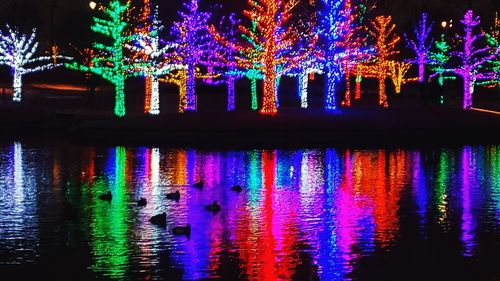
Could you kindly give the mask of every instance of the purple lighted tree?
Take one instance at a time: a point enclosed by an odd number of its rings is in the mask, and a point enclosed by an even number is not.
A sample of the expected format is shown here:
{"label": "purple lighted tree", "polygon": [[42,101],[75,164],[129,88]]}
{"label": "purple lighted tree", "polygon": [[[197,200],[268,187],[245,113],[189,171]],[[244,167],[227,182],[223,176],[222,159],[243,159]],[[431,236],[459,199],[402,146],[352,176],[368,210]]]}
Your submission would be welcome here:
{"label": "purple lighted tree", "polygon": [[174,41],[177,45],[173,55],[174,63],[182,65],[186,68],[186,100],[185,111],[197,111],[197,106],[195,91],[195,83],[197,66],[204,65],[211,52],[210,48],[213,44],[210,43],[212,38],[208,32],[207,25],[210,18],[210,14],[205,12],[199,12],[198,5],[199,0],[188,0],[184,5],[186,11],[179,13],[181,21],[174,23],[172,34],[176,37]]}
{"label": "purple lighted tree", "polygon": [[452,70],[457,75],[463,77],[464,89],[463,109],[469,109],[473,107],[472,97],[477,80],[488,80],[492,78],[492,74],[487,72],[487,68],[483,67],[491,60],[495,58],[497,51],[493,52],[490,46],[484,45],[486,47],[478,47],[485,38],[484,32],[474,33],[474,29],[481,23],[479,17],[474,15],[472,10],[468,10],[461,22],[464,26],[464,34],[462,37],[463,49],[462,51],[454,52],[453,54],[461,64]]}
{"label": "purple lighted tree", "polygon": [[415,62],[418,64],[419,76],[418,78],[420,83],[424,82],[425,76],[425,66],[428,62],[429,52],[430,49],[433,44],[434,39],[430,38],[430,33],[432,30],[433,22],[428,22],[428,13],[423,13],[418,25],[416,25],[414,29],[414,33],[416,40],[410,39],[405,33],[404,36],[409,47],[415,52],[416,56]]}

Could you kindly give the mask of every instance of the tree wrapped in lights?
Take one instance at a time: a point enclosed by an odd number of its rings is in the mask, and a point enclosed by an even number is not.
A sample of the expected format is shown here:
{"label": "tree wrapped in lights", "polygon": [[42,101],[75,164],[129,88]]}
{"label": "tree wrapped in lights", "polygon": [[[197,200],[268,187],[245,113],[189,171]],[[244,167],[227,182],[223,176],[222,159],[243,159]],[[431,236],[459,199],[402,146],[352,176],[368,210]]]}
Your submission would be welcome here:
{"label": "tree wrapped in lights", "polygon": [[389,107],[385,85],[385,80],[390,74],[391,69],[390,68],[394,56],[400,53],[396,48],[400,40],[400,38],[395,32],[396,25],[391,23],[393,18],[390,16],[378,16],[372,22],[373,30],[369,31],[372,37],[375,38],[375,42],[376,57],[374,62],[370,67],[370,71],[379,81],[379,105],[386,108]]}
{"label": "tree wrapped in lights", "polygon": [[411,67],[411,63],[405,62],[403,62],[393,61],[389,63],[390,68],[391,78],[395,87],[395,93],[397,94],[401,93],[401,90],[402,86],[412,80],[413,79],[406,79],[406,75],[410,69]]}
{"label": "tree wrapped in lights", "polygon": [[322,0],[323,5],[323,9],[320,13],[320,19],[319,23],[320,33],[324,41],[324,64],[323,69],[326,76],[326,95],[325,106],[326,110],[336,110],[338,106],[337,102],[335,89],[336,85],[341,79],[344,74],[344,69],[341,62],[342,54],[342,49],[340,45],[345,41],[351,27],[352,22],[351,11],[346,9],[345,0]]}
{"label": "tree wrapped in lights", "polygon": [[178,112],[180,113],[184,113],[187,105],[187,83],[186,85],[187,79],[187,73],[186,69],[182,69],[182,67],[181,66],[178,70],[170,73],[164,78],[160,79],[160,81],[165,83],[170,84],[176,85],[179,89],[179,101]]}
{"label": "tree wrapped in lights", "polygon": [[297,78],[298,95],[300,99],[301,103],[301,108],[307,109],[309,105],[308,96],[309,80],[313,75],[318,74],[323,74],[321,63],[318,60],[315,55],[312,55],[309,57],[300,64],[299,68],[290,73],[291,76],[296,76]]}
{"label": "tree wrapped in lights", "polygon": [[132,36],[133,44],[126,45],[133,53],[135,58],[132,63],[134,75],[146,76],[145,112],[152,115],[156,115],[160,114],[159,81],[159,77],[164,75],[176,68],[165,56],[168,52],[175,48],[175,44],[161,44],[159,36],[160,31],[164,28],[161,23],[158,17],[158,7],[156,7],[153,14],[151,24],[147,26],[147,32],[141,31]]}
{"label": "tree wrapped in lights", "polygon": [[486,64],[495,58],[499,50],[493,52],[490,46],[478,47],[478,46],[485,38],[484,32],[474,33],[474,29],[481,23],[479,17],[474,15],[472,10],[468,10],[461,22],[464,27],[464,34],[462,37],[463,50],[454,53],[454,55],[461,64],[457,67],[452,70],[457,75],[463,77],[464,89],[463,109],[469,109],[473,107],[472,97],[476,83],[480,80],[490,80],[495,76],[486,70]]}
{"label": "tree wrapped in lights", "polygon": [[75,63],[71,64],[66,64],[67,68],[87,72],[91,72],[103,78],[111,83],[115,86],[115,101],[114,114],[119,117],[124,117],[126,113],[125,102],[125,81],[127,77],[131,75],[130,70],[130,65],[126,61],[124,54],[124,49],[126,44],[129,39],[125,32],[128,24],[123,19],[129,7],[129,3],[123,4],[118,0],[112,0],[109,4],[103,11],[107,18],[105,19],[94,17],[94,22],[91,27],[92,31],[103,35],[111,39],[112,43],[110,46],[103,43],[94,43],[94,47],[101,55],[94,57],[92,66]]}
{"label": "tree wrapped in lights", "polygon": [[500,18],[499,13],[496,13],[495,20],[494,24],[491,30],[491,32],[486,34],[487,43],[491,47],[492,51],[496,54],[496,57],[489,62],[489,67],[491,68],[493,77],[488,81],[484,83],[488,86],[492,87],[499,86],[500,90]]}
{"label": "tree wrapped in lights", "polygon": [[490,81],[487,82],[487,84],[494,87],[495,86],[500,86],[500,38],[496,39],[493,35],[487,34],[486,35],[487,41],[489,46],[490,46],[493,53],[495,54],[495,58],[494,58],[489,62],[491,70],[492,70],[492,74],[490,78]]}
{"label": "tree wrapped in lights", "polygon": [[440,39],[434,42],[434,46],[435,52],[434,50],[429,53],[429,62],[431,67],[431,71],[435,72],[429,77],[433,80],[437,75],[438,83],[443,88],[445,80],[453,80],[456,78],[446,74],[449,72],[448,67],[451,58],[450,55],[450,47],[448,43],[445,38],[445,34],[441,34]]}
{"label": "tree wrapped in lights", "polygon": [[[366,6],[360,2],[358,8],[353,8],[350,0],[345,0],[345,13],[350,13],[347,31],[345,38],[340,44],[344,49],[341,58],[342,65],[343,65],[346,89],[342,105],[347,107],[351,106],[351,75],[356,75],[356,82],[362,77],[358,75],[358,65],[366,62],[372,59],[374,51],[372,47],[367,46],[367,37],[361,26],[363,19],[363,14],[366,13]],[[358,87],[358,83],[356,83],[356,90]]]}
{"label": "tree wrapped in lights", "polygon": [[[36,37],[36,30],[34,29],[30,35],[21,34],[16,30],[11,29],[7,24],[6,32],[0,31],[0,65],[6,65],[11,68],[13,77],[13,87],[14,91],[13,98],[13,102],[21,102],[22,98],[22,79],[24,75],[51,69],[61,65],[53,63],[54,59],[63,58],[70,59],[59,55],[53,56],[46,56],[34,57],[38,47],[38,42],[35,41]],[[37,66],[36,64],[42,64]]]}
{"label": "tree wrapped in lights", "polygon": [[179,110],[181,111],[197,111],[197,104],[195,92],[195,84],[197,73],[197,69],[201,66],[207,64],[207,58],[210,57],[212,50],[209,48],[214,45],[210,43],[212,39],[208,31],[208,22],[210,18],[210,14],[205,12],[200,12],[198,4],[199,0],[187,0],[188,2],[184,3],[185,12],[183,11],[180,12],[181,21],[174,23],[172,34],[175,36],[174,42],[177,46],[173,54],[172,63],[183,66],[186,70],[185,80],[186,90],[185,102],[181,95],[181,104],[185,104],[185,108]]}
{"label": "tree wrapped in lights", "polygon": [[418,64],[418,74],[419,72],[418,81],[421,83],[423,83],[425,79],[425,66],[429,61],[429,52],[433,44],[434,40],[430,36],[431,30],[432,32],[433,22],[428,22],[428,13],[423,13],[420,20],[414,29],[414,33],[415,39],[409,38],[405,33],[404,35],[408,45],[416,54],[416,58],[414,62]]}
{"label": "tree wrapped in lights", "polygon": [[[244,11],[244,15],[248,17],[250,21],[254,23],[255,28],[250,28],[240,25],[240,30],[247,39],[245,43],[234,44],[219,34],[213,29],[211,32],[217,40],[225,45],[233,48],[239,53],[244,55],[237,58],[238,64],[240,68],[254,70],[256,74],[262,73],[264,81],[263,86],[263,98],[262,107],[260,113],[264,115],[274,115],[278,112],[277,89],[278,82],[280,77],[292,69],[296,68],[300,61],[304,59],[311,50],[307,49],[296,52],[292,49],[299,41],[300,36],[294,29],[287,25],[292,15],[291,10],[295,4],[291,1],[281,0],[248,0],[250,9]],[[312,44],[303,44],[309,46]]]}
{"label": "tree wrapped in lights", "polygon": [[[263,47],[262,42],[255,40],[262,37],[261,35],[257,36],[259,29],[257,29],[257,19],[250,19],[251,23],[251,27],[244,27],[240,24],[238,27],[239,30],[251,30],[253,35],[254,36],[249,36],[247,32],[241,32],[241,37],[244,42],[239,42],[237,41],[234,33],[230,34],[221,34],[212,24],[208,29],[216,41],[232,52],[236,53],[238,55],[234,58],[237,63],[238,69],[237,74],[240,74],[247,78],[251,83],[251,110],[258,111],[257,81],[264,79],[264,74],[262,70],[262,59]],[[253,9],[255,9],[258,0],[253,0],[254,4]]]}
{"label": "tree wrapped in lights", "polygon": [[358,63],[368,58],[370,52],[369,48],[363,48],[363,38],[359,36],[359,27],[357,23],[361,22],[360,15],[364,13],[361,9],[366,8],[361,3],[358,8],[354,7],[351,0],[322,0],[323,8],[320,12],[319,29],[319,33],[323,40],[323,70],[326,76],[326,80],[325,109],[331,111],[337,109],[338,105],[335,88],[338,82],[344,77],[347,84],[347,90],[344,96],[343,105],[350,106],[350,74]]}
{"label": "tree wrapped in lights", "polygon": [[[305,46],[299,45],[295,46],[297,53],[304,49],[312,50],[307,52],[305,57],[299,62],[296,68],[288,71],[287,76],[297,77],[297,92],[301,102],[301,108],[307,109],[309,105],[308,100],[308,90],[310,78],[314,78],[314,74],[323,74],[323,55],[320,49],[316,49],[314,45],[317,43],[317,39],[318,37],[316,28],[317,20],[316,21],[317,16],[316,12],[311,13],[312,7],[315,4],[310,1],[309,6],[305,4],[301,5],[302,9],[298,14],[299,19],[297,20],[296,29],[301,31],[303,41],[299,43],[310,44],[309,46]],[[298,2],[296,6],[300,6]]]}
{"label": "tree wrapped in lights", "polygon": [[[285,25],[291,17],[290,8],[290,2],[285,0],[261,0],[255,1],[249,0],[248,3],[252,8],[243,12],[251,21],[255,21],[257,29],[255,31],[242,27],[241,29],[245,35],[252,39],[256,44],[262,46],[261,58],[262,66],[262,72],[264,73],[263,90],[263,98],[262,107],[260,113],[264,115],[274,115],[278,113],[276,92],[277,86],[277,81],[279,76],[278,69],[278,65],[286,63],[290,49],[298,40],[298,36],[290,29],[285,27]],[[249,68],[254,67],[254,62],[249,61]]]}
{"label": "tree wrapped in lights", "polygon": [[[151,0],[143,0],[143,3],[140,16],[140,23],[135,30],[135,42],[137,50],[133,53],[134,60],[149,61],[149,55],[154,53],[151,47],[158,49],[158,44],[159,40],[158,35],[159,29],[162,28],[157,21],[157,25],[153,28],[151,21]],[[157,97],[152,98],[155,94],[153,88],[159,88],[158,80],[155,81],[151,74],[144,74],[145,78],[145,91],[144,112],[148,114],[155,115],[159,114],[159,91]],[[131,50],[131,44],[126,46]],[[151,68],[145,69],[152,70]]]}
{"label": "tree wrapped in lights", "polygon": [[[257,43],[253,38],[246,35],[247,34],[242,34],[242,36],[247,42],[251,47],[251,48],[240,49],[240,55],[243,56],[246,61],[253,62],[251,66],[244,69],[245,76],[251,83],[251,109],[257,112],[258,108],[257,83],[258,80],[262,80],[264,77],[262,71],[259,70],[262,64],[260,60],[260,55],[262,51],[263,47],[261,43]],[[253,19],[251,23],[251,29],[254,35],[258,32],[256,19]]]}
{"label": "tree wrapped in lights", "polygon": [[[210,26],[209,30],[212,35],[214,35],[214,39],[213,43],[216,44],[213,48],[213,53],[212,55],[214,58],[211,63],[211,68],[215,67],[216,68],[215,72],[221,75],[223,81],[221,82],[226,84],[227,88],[227,111],[234,111],[236,107],[235,102],[235,81],[240,78],[245,76],[245,71],[241,71],[238,65],[237,58],[240,55],[233,46],[237,44],[237,27],[240,23],[240,21],[236,19],[235,14],[231,13],[229,17],[223,17],[219,25],[220,29],[224,28],[223,36],[227,39],[229,44],[221,44],[221,41],[216,41],[221,35],[216,32],[214,26]],[[211,79],[208,81],[212,84],[219,84]]]}

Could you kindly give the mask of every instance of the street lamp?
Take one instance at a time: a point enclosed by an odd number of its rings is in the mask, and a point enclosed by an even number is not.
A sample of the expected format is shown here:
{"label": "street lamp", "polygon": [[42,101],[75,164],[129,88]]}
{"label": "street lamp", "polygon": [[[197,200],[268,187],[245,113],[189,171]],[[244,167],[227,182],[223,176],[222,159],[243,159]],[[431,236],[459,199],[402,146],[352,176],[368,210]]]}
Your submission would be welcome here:
{"label": "street lamp", "polygon": [[441,24],[441,26],[444,30],[447,26],[447,21],[442,21]]}
{"label": "street lamp", "polygon": [[90,1],[89,3],[89,7],[93,10],[95,10],[97,6],[97,3],[93,1]]}

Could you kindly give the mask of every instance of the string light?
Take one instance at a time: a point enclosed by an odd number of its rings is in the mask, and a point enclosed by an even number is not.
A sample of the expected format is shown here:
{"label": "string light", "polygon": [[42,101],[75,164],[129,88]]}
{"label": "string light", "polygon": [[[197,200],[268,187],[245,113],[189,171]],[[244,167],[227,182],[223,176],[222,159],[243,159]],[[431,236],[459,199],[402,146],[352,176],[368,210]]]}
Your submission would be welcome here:
{"label": "string light", "polygon": [[[278,114],[278,104],[277,93],[280,78],[291,70],[297,68],[300,62],[306,58],[310,50],[309,48],[302,50],[298,53],[294,52],[293,48],[299,41],[300,36],[294,29],[287,25],[288,20],[292,17],[291,11],[292,7],[290,2],[278,0],[248,0],[250,9],[244,11],[244,15],[248,17],[253,24],[251,28],[240,25],[240,30],[247,42],[243,44],[235,44],[217,32],[213,26],[209,29],[215,39],[224,45],[232,48],[242,55],[236,58],[240,68],[253,71],[251,72],[257,76],[263,74],[263,99],[262,106],[260,114],[272,116]],[[312,44],[306,44],[308,47]]]}
{"label": "string light", "polygon": [[[161,44],[159,36],[160,31],[164,28],[161,23],[158,17],[158,7],[155,7],[152,17],[151,24],[147,24],[147,30],[140,30],[132,36],[133,45],[127,44],[125,46],[133,52],[133,62],[132,71],[135,76],[141,75],[146,77],[145,112],[152,115],[156,115],[160,114],[159,83],[159,77],[167,74],[178,67],[170,62],[172,61],[165,56],[178,45],[174,44]],[[145,6],[149,5],[149,1],[145,1]],[[149,16],[149,8],[147,8],[147,13]]]}
{"label": "string light", "polygon": [[325,109],[329,111],[333,111],[337,109],[338,105],[337,104],[335,87],[337,83],[341,78],[343,74],[343,68],[340,62],[339,55],[341,54],[339,43],[344,40],[344,35],[347,34],[349,26],[350,17],[342,12],[343,8],[343,0],[323,0],[323,9],[320,13],[320,33],[325,43],[324,52],[324,70],[326,77]]}
{"label": "string light", "polygon": [[[14,88],[13,99],[14,102],[21,102],[22,98],[22,79],[24,75],[37,72],[48,70],[62,65],[53,63],[58,59],[71,59],[67,57],[63,57],[58,55],[34,57],[38,47],[38,42],[35,41],[36,37],[36,29],[33,29],[31,35],[20,34],[17,30],[13,30],[7,24],[6,28],[6,32],[0,31],[0,65],[5,65],[11,68],[13,77],[13,90]],[[31,67],[28,66],[37,63],[42,65]]]}
{"label": "string light", "polygon": [[[451,58],[449,53],[450,51],[450,47],[446,39],[444,34],[442,34],[439,40],[434,41],[434,47],[435,51],[431,51],[429,54],[429,60],[431,67],[431,71],[435,72],[429,77],[433,80],[437,75],[439,85],[443,88],[445,80],[455,80],[455,77],[447,74],[449,72],[447,66]],[[443,98],[442,100],[443,104],[444,102]]]}
{"label": "string light", "polygon": [[159,80],[162,82],[173,84],[179,87],[179,101],[178,112],[180,113],[184,113],[187,105],[187,73],[186,69],[181,69],[173,73],[171,73],[164,78]]}
{"label": "string light", "polygon": [[[304,11],[302,13],[302,18],[296,19],[296,29],[300,30],[302,39],[300,43],[309,44],[308,46],[298,45],[295,47],[298,54],[300,50],[305,49],[310,50],[305,53],[304,58],[298,62],[297,68],[289,70],[285,75],[292,77],[297,77],[297,89],[298,97],[300,98],[301,108],[305,109],[309,107],[308,97],[309,79],[314,79],[314,74],[324,74],[323,69],[324,56],[322,51],[320,48],[316,48],[318,38],[317,21],[317,16],[315,11],[312,15],[307,13],[308,11],[304,4]],[[316,3],[309,3],[313,7]],[[298,2],[295,6],[299,6]]]}
{"label": "string light", "polygon": [[423,84],[425,77],[425,66],[428,62],[428,58],[430,49],[434,43],[434,39],[430,38],[430,34],[433,26],[433,22],[428,23],[428,13],[423,13],[420,20],[417,25],[414,29],[414,33],[416,40],[410,39],[405,33],[404,35],[408,45],[416,54],[416,59],[413,61],[418,64],[418,70],[419,72],[418,81]]}
{"label": "string light", "polygon": [[[216,39],[221,37],[215,30],[215,26],[210,26],[209,29],[210,34],[214,35],[212,44],[215,45],[211,48],[213,60],[211,60],[210,69],[217,69],[213,71],[209,71],[209,74],[213,72],[219,74],[223,79],[222,83],[225,83],[227,88],[227,111],[233,111],[236,109],[235,96],[235,81],[240,78],[245,76],[245,73],[239,70],[237,61],[236,59],[239,54],[236,49],[230,46],[236,44],[237,36],[236,31],[240,21],[236,19],[235,14],[231,13],[228,17],[223,17],[219,25],[219,29],[224,28],[224,35],[223,36],[229,40],[230,44],[224,44]],[[211,78],[207,83],[214,85],[221,83],[216,81]]]}
{"label": "string light", "polygon": [[486,86],[492,88],[498,86],[500,90],[500,33],[496,29],[500,29],[500,21],[497,13],[496,25],[492,31],[490,35],[488,32],[485,36],[486,36],[487,42],[491,49],[495,54],[495,58],[488,62],[488,67],[492,70],[491,76],[489,80],[478,84]]}
{"label": "string light", "polygon": [[214,45],[210,43],[212,39],[207,28],[210,17],[209,13],[199,11],[198,0],[187,0],[188,2],[184,3],[185,12],[183,11],[179,12],[179,16],[181,17],[181,21],[175,22],[172,33],[175,37],[174,41],[177,45],[173,54],[172,63],[183,65],[186,69],[185,77],[186,93],[186,101],[185,108],[179,111],[197,111],[197,102],[196,98],[195,87],[197,72],[197,66],[207,65],[207,58],[210,57],[210,47]]}
{"label": "string light", "polygon": [[462,38],[463,50],[458,52],[453,52],[460,64],[458,67],[454,68],[453,71],[456,75],[463,77],[464,87],[464,92],[463,109],[471,109],[473,106],[472,97],[477,80],[489,80],[495,77],[493,74],[485,72],[485,65],[496,57],[500,49],[493,52],[489,46],[482,48],[477,47],[477,43],[482,41],[485,37],[483,32],[478,33],[474,33],[474,29],[481,23],[479,17],[474,15],[472,10],[468,10],[461,22],[464,27],[464,34]]}
{"label": "string light", "polygon": [[391,23],[392,21],[392,17],[382,15],[375,18],[372,22],[372,30],[369,31],[372,37],[375,38],[375,42],[376,58],[374,63],[368,67],[368,72],[374,75],[379,81],[379,105],[385,108],[389,107],[385,85],[385,79],[389,76],[390,72],[391,58],[400,53],[396,48],[396,47],[400,40],[400,38],[395,32],[396,25]]}
{"label": "string light", "polygon": [[395,93],[400,95],[402,86],[403,85],[409,82],[417,81],[419,79],[406,79],[406,75],[410,69],[412,64],[408,62],[404,62],[392,61],[389,63],[390,67],[391,78],[395,87]]}
{"label": "string light", "polygon": [[[158,29],[152,30],[150,22],[151,8],[151,4],[149,0],[143,0],[142,12],[141,17],[141,21],[142,26],[138,27],[135,32],[137,37],[138,34],[142,35],[141,37],[136,44],[137,44],[143,48],[138,52],[136,51],[134,55],[134,59],[140,58],[144,61],[149,61],[148,54],[152,53],[152,47],[158,49],[158,44],[154,44],[158,42],[158,38],[157,34],[151,34],[151,32],[158,32]],[[158,88],[159,92],[158,79],[154,79],[151,74],[146,74],[145,83],[145,93],[144,112],[152,115],[156,115],[160,113],[159,106],[159,93],[153,93],[153,88]],[[153,35],[153,38],[147,38],[151,40],[148,40],[145,38],[149,35]],[[158,20],[157,16],[155,20]]]}
{"label": "string light", "polygon": [[119,117],[124,117],[126,113],[125,102],[125,80],[130,74],[131,66],[125,61],[124,52],[124,48],[128,39],[124,33],[128,24],[123,19],[129,7],[129,3],[123,4],[118,0],[114,0],[109,3],[109,6],[103,9],[103,13],[107,16],[107,19],[93,17],[94,22],[90,30],[103,35],[112,39],[112,45],[108,45],[101,43],[94,43],[94,48],[101,54],[93,59],[93,65],[84,65],[76,63],[66,64],[66,68],[87,72],[91,72],[103,78],[111,83],[115,86],[115,101],[114,114]]}
{"label": "string light", "polygon": [[359,15],[353,11],[355,10],[350,0],[322,0],[324,9],[320,12],[319,33],[324,43],[323,50],[324,54],[323,61],[323,70],[326,76],[325,110],[329,111],[333,111],[337,110],[338,106],[336,95],[336,84],[344,77],[348,86],[343,101],[344,106],[350,106],[350,73],[352,68],[358,63],[365,60],[370,52],[370,48],[363,48],[363,38],[356,36],[359,27],[355,23]]}

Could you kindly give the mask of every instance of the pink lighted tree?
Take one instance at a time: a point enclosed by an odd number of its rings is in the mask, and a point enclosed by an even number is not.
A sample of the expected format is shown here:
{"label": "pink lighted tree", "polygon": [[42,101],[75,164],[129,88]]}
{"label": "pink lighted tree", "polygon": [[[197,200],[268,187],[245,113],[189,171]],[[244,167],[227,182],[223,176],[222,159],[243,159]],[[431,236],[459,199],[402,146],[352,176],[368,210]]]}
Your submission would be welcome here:
{"label": "pink lighted tree", "polygon": [[485,40],[484,32],[475,33],[474,31],[480,23],[479,17],[474,15],[472,10],[468,10],[461,22],[464,27],[464,34],[462,37],[463,50],[452,53],[460,63],[456,68],[452,69],[455,74],[463,78],[464,88],[464,92],[463,109],[471,109],[473,105],[472,96],[474,92],[475,86],[478,80],[491,80],[492,74],[488,72],[485,66],[488,62],[494,59],[498,50],[494,52],[489,45],[483,44],[484,47],[479,47]]}

